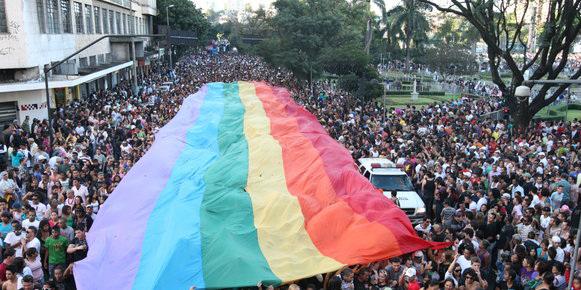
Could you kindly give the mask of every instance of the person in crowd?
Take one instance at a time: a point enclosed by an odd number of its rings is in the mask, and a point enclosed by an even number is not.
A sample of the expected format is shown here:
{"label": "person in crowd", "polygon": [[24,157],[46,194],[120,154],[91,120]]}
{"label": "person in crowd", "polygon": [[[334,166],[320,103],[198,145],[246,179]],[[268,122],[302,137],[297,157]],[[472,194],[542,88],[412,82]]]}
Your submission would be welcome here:
{"label": "person in crowd", "polygon": [[43,263],[44,263],[44,268],[48,270],[50,277],[54,277],[54,268],[58,266],[64,267],[66,264],[66,255],[69,242],[66,238],[60,235],[60,230],[57,226],[51,229],[51,237],[47,238],[45,242],[46,252]]}
{"label": "person in crowd", "polygon": [[[59,289],[73,285],[71,261],[78,261],[86,257],[87,245],[85,236],[122,179],[155,142],[156,133],[176,115],[183,100],[208,82],[259,81],[286,88],[293,99],[316,117],[330,136],[345,146],[355,160],[365,157],[388,158],[403,168],[426,203],[426,218],[413,228],[425,239],[451,243],[450,248],[417,252],[368,265],[351,267],[328,279],[328,289],[420,289],[434,289],[436,281],[444,289],[472,288],[515,289],[522,287],[550,289],[566,275],[579,275],[560,268],[558,263],[570,263],[579,211],[581,125],[579,121],[533,121],[528,128],[515,128],[506,118],[489,118],[492,112],[505,112],[506,104],[498,87],[483,81],[434,73],[434,78],[445,88],[465,92],[456,99],[424,106],[386,107],[343,89],[338,82],[330,80],[314,81],[318,96],[312,96],[310,86],[302,82],[286,69],[272,66],[259,57],[236,53],[220,53],[211,57],[204,52],[195,51],[183,57],[171,73],[164,63],[152,63],[149,73],[138,79],[140,89],[135,93],[128,81],[121,81],[113,88],[92,91],[82,98],[55,110],[50,122],[38,119],[10,122],[0,143],[0,155],[6,162],[0,165],[0,232],[5,248],[0,266],[0,279],[16,255],[32,270],[31,283],[47,283]],[[430,70],[426,65],[395,61],[378,67],[378,71],[415,69]],[[175,83],[169,91],[158,90],[167,81]],[[21,221],[22,230],[18,233],[15,221]],[[395,195],[391,200],[397,204],[401,201]],[[403,84],[393,83],[394,89]]]}
{"label": "person in crowd", "polygon": [[6,279],[7,280],[2,283],[2,290],[18,290],[18,282],[17,271],[14,266],[15,265],[11,265],[7,267],[5,271]]}
{"label": "person in crowd", "polygon": [[32,247],[33,248],[28,248],[25,254],[26,257],[24,261],[27,267],[31,270],[34,281],[39,283],[41,285],[44,280],[44,274],[42,265],[39,253],[36,248]]}
{"label": "person in crowd", "polygon": [[15,251],[13,248],[9,248],[5,250],[4,251],[4,258],[2,262],[1,264],[0,262],[0,281],[6,281],[6,270],[8,266],[12,265],[13,262],[15,257]]}
{"label": "person in crowd", "polygon": [[15,257],[22,257],[22,242],[26,240],[25,239],[26,233],[23,232],[21,224],[17,221],[13,221],[12,223],[13,229],[13,231],[9,232],[6,236],[4,240],[5,245],[7,248],[11,248],[15,250]]}
{"label": "person in crowd", "polygon": [[72,261],[74,262],[79,261],[83,259],[87,256],[88,251],[88,247],[84,230],[82,229],[77,229],[75,232],[75,237],[68,246],[67,251],[67,253],[72,255]]}

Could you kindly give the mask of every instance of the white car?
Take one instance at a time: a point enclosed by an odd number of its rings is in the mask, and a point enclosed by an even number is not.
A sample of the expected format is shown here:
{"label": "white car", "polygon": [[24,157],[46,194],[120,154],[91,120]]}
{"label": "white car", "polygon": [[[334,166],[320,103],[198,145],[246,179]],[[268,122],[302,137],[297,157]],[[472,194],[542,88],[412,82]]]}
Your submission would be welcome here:
{"label": "white car", "polygon": [[381,158],[362,158],[358,160],[359,164],[358,168],[361,174],[368,178],[373,185],[379,189],[383,190],[384,197],[391,198],[391,192],[395,191],[400,204],[400,208],[404,211],[414,226],[415,225],[421,223],[425,216],[426,212],[425,205],[422,199],[415,190],[410,179],[405,172],[398,168],[394,163],[387,159]]}

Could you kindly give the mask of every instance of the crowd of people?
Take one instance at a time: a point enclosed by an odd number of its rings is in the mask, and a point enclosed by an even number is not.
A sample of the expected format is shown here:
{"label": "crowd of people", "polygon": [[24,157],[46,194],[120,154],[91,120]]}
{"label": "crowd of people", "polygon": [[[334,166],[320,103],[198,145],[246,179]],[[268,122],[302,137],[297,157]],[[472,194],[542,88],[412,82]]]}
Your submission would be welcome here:
{"label": "crowd of people", "polygon": [[[161,63],[153,66],[152,72],[139,81],[140,89],[137,95],[133,94],[129,83],[123,82],[111,90],[93,92],[87,99],[75,101],[55,112],[52,122],[26,119],[5,126],[0,146],[0,200],[2,255],[0,279],[7,289],[28,289],[40,285],[47,289],[75,289],[71,264],[86,257],[88,249],[85,237],[101,207],[124,176],[153,143],[156,131],[176,114],[183,99],[208,82],[254,81],[259,80],[288,88],[295,100],[315,115],[328,132],[348,149],[356,160],[362,157],[382,157],[392,159],[409,174],[427,206],[426,219],[414,228],[423,239],[450,242],[452,247],[442,250],[425,250],[367,265],[357,265],[332,274],[298,281],[289,288],[360,290],[375,289],[565,289],[572,264],[581,265],[580,259],[573,260],[574,230],[579,218],[578,204],[581,164],[577,153],[581,137],[580,122],[536,122],[526,134],[517,134],[508,121],[485,119],[482,115],[501,109],[501,97],[478,98],[464,97],[453,101],[420,107],[384,108],[339,89],[332,81],[320,81],[315,86],[318,94],[313,95],[308,85],[299,81],[288,71],[268,65],[260,57],[231,53],[212,55],[197,51],[181,59],[176,66],[175,74]],[[163,83],[174,80],[174,85],[168,90],[160,90]],[[574,289],[581,289],[581,278],[575,278]],[[51,147],[48,131],[51,127],[55,133]]]}

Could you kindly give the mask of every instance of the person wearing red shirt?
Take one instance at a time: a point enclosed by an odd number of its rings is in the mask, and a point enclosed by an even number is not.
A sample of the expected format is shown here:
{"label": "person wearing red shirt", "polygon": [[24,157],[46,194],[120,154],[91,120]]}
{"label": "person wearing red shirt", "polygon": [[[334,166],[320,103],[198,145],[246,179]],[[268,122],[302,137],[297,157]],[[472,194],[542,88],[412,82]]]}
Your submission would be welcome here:
{"label": "person wearing red shirt", "polygon": [[400,285],[404,285],[404,289],[411,290],[420,290],[421,287],[416,277],[416,269],[412,267],[408,268],[404,271],[404,275],[400,278]]}
{"label": "person wearing red shirt", "polygon": [[3,261],[0,265],[0,282],[1,280],[3,282],[7,280],[6,275],[6,267],[12,264],[15,257],[15,251],[13,248],[9,248],[5,250],[4,255],[5,257]]}
{"label": "person wearing red shirt", "polygon": [[572,290],[581,290],[581,277],[579,276],[578,276],[574,277],[574,278],[572,286]]}

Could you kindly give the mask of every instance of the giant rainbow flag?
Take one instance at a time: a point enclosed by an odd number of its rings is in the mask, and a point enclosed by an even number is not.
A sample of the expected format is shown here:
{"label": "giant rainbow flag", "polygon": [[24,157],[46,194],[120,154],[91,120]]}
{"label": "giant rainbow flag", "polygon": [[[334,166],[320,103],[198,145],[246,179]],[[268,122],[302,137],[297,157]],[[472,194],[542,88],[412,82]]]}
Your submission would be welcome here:
{"label": "giant rainbow flag", "polygon": [[328,135],[315,117],[294,102],[286,90],[261,83],[208,83],[197,93],[187,98],[177,115],[159,132],[153,145],[121,182],[99,213],[88,237],[89,253],[87,258],[74,265],[74,276],[79,289],[133,289],[140,290],[155,289],[224,288],[256,285],[260,280],[267,284],[291,281],[338,269],[344,266],[381,260],[428,247],[443,246],[422,240],[417,236],[405,214],[379,192],[358,172],[348,151]]}

